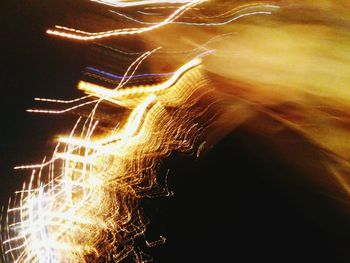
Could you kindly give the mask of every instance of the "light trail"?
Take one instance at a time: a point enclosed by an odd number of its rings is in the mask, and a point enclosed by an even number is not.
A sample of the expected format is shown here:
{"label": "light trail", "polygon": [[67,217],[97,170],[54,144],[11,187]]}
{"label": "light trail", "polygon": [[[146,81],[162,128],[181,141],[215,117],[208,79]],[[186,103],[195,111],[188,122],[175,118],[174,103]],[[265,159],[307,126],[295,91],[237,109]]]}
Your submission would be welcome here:
{"label": "light trail", "polygon": [[78,84],[78,89],[82,90],[90,95],[93,95],[98,97],[102,97],[110,101],[115,101],[115,99],[132,96],[138,96],[151,93],[156,93],[164,90],[172,86],[177,81],[180,76],[190,69],[194,67],[199,65],[201,61],[200,59],[194,59],[187,63],[178,70],[173,75],[170,79],[163,83],[155,85],[144,86],[134,87],[116,90],[109,90],[104,88],[97,85],[90,84],[82,81]]}
{"label": "light trail", "polygon": [[[232,14],[231,15],[232,17],[222,22],[196,22],[174,21],[169,24],[189,25],[190,26],[221,26],[235,21],[241,18],[242,18],[255,15],[269,15],[273,13],[270,11],[254,11],[241,14],[237,14],[245,11],[252,9],[253,7],[258,8],[269,10],[269,9],[274,11],[280,8],[279,6],[271,5],[259,5],[257,6],[251,6],[239,9],[235,8],[238,9]],[[109,10],[110,12],[118,15],[119,16],[136,23],[148,25],[156,25],[159,23],[155,22],[147,22],[136,19],[129,16],[113,10]],[[204,19],[211,18],[213,17],[205,17],[201,18]],[[196,19],[201,19],[200,17]]]}
{"label": "light trail", "polygon": [[[152,77],[163,77],[168,76],[173,74],[175,72],[166,72],[164,73],[156,73],[140,74],[136,74],[132,76],[126,76],[128,78],[135,78]],[[92,67],[87,67],[86,69],[93,72],[99,73],[103,75],[107,76],[113,79],[123,79],[124,77],[124,76],[118,75],[108,72]]]}
{"label": "light trail", "polygon": [[56,30],[51,29],[47,30],[47,34],[56,36],[66,38],[84,41],[90,41],[117,36],[139,34],[154,30],[162,27],[170,23],[175,20],[192,7],[206,1],[204,0],[193,0],[175,10],[171,15],[161,22],[149,27],[139,28],[132,28],[120,29],[102,32],[94,33],[87,32],[70,28],[60,26],[56,26]]}
{"label": "light trail", "polygon": [[95,2],[106,5],[114,7],[126,7],[143,6],[157,4],[185,4],[191,2],[190,0],[150,0],[134,1],[106,0],[90,0],[91,2]]}

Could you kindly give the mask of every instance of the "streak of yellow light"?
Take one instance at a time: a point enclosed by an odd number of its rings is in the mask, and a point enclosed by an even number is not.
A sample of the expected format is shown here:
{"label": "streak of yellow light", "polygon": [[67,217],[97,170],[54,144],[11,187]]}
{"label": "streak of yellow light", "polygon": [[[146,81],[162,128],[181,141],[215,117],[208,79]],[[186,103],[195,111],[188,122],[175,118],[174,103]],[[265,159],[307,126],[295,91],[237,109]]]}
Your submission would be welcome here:
{"label": "streak of yellow light", "polygon": [[148,0],[136,1],[110,0],[91,0],[89,1],[95,2],[106,5],[116,7],[125,7],[142,6],[156,4],[184,4],[190,2],[190,0]]}
{"label": "streak of yellow light", "polygon": [[109,101],[118,105],[125,105],[125,98],[139,98],[148,94],[157,93],[165,90],[173,85],[179,78],[185,72],[195,67],[199,66],[201,62],[201,58],[195,58],[182,66],[177,70],[171,78],[164,82],[160,84],[154,85],[146,85],[114,90],[108,89],[95,84],[89,83],[84,81],[80,81],[77,88],[93,96],[98,97],[104,98],[105,100]]}
{"label": "streak of yellow light", "polygon": [[55,26],[56,29],[51,29],[47,30],[47,34],[65,38],[73,39],[83,41],[91,41],[99,39],[112,37],[116,36],[127,35],[139,34],[154,30],[162,27],[170,23],[175,20],[192,7],[206,1],[207,0],[193,0],[180,7],[164,20],[154,25],[148,27],[138,28],[132,28],[120,29],[102,32],[94,33],[87,32],[70,28],[59,26]]}

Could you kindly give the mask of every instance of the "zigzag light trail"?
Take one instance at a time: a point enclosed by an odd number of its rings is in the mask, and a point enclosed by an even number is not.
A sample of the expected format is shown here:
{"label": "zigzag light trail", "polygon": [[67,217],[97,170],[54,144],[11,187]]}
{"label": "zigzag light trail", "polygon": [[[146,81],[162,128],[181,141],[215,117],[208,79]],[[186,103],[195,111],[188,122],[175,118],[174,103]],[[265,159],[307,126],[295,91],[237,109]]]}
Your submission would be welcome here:
{"label": "zigzag light trail", "polygon": [[167,18],[161,22],[156,24],[152,26],[141,28],[136,28],[120,29],[109,31],[94,33],[87,32],[64,27],[60,26],[56,26],[56,30],[47,30],[47,34],[65,38],[78,40],[85,41],[90,41],[104,38],[108,38],[116,36],[140,34],[160,28],[170,23],[175,20],[192,7],[205,1],[203,0],[195,0],[191,1],[177,9]]}

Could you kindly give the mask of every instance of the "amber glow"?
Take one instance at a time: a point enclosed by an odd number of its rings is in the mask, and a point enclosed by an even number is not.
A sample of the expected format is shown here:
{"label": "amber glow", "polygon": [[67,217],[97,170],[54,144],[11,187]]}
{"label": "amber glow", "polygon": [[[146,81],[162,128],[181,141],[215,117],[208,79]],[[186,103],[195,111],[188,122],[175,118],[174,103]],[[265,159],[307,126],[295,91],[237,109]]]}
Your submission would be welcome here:
{"label": "amber glow", "polygon": [[[191,111],[171,113],[166,109],[181,104],[186,108],[196,103],[197,99],[190,96],[194,91],[201,92],[206,83],[200,80],[201,76],[199,68],[200,59],[196,58],[183,65],[164,83],[147,87],[139,86],[117,90],[113,90],[83,82],[78,87],[98,98],[120,104],[118,100],[135,101],[128,104],[130,111],[123,126],[104,135],[99,139],[94,139],[93,133],[98,127],[98,122],[93,120],[93,115],[82,125],[79,121],[69,137],[61,137],[51,160],[42,164],[17,167],[17,169],[30,169],[35,168],[30,185],[24,185],[22,190],[17,193],[20,197],[18,206],[8,209],[8,220],[16,220],[8,224],[8,239],[2,243],[7,248],[6,253],[16,262],[82,262],[87,256],[96,257],[110,253],[109,249],[120,246],[120,250],[112,255],[117,260],[130,253],[136,253],[131,245],[125,245],[125,240],[142,235],[145,225],[138,216],[136,201],[139,195],[134,187],[145,183],[143,192],[156,186],[155,175],[157,160],[167,155],[174,149],[188,151],[192,146],[192,142],[200,128],[192,120]],[[50,181],[45,184],[39,180],[43,172],[50,172]],[[126,237],[121,240],[120,233],[125,233]],[[54,174],[59,166],[61,174]],[[194,90],[186,89],[190,83]],[[81,126],[81,132],[76,130]]]}
{"label": "amber glow", "polygon": [[[58,109],[35,108],[28,109],[28,113],[61,114],[87,109],[88,113],[79,118],[70,135],[60,136],[52,157],[39,164],[20,165],[14,169],[32,170],[31,180],[10,200],[5,220],[3,247],[5,262],[98,262],[102,260],[118,262],[131,256],[136,262],[146,262],[145,256],[135,244],[134,240],[145,235],[147,225],[138,202],[153,192],[162,192],[156,174],[159,161],[175,151],[201,154],[202,148],[209,148],[237,126],[245,124],[251,131],[276,139],[287,129],[296,132],[321,153],[322,160],[310,160],[301,155],[293,157],[303,169],[313,162],[322,164],[331,179],[328,188],[343,199],[349,198],[350,188],[349,172],[350,150],[349,114],[350,102],[350,33],[341,26],[350,22],[348,1],[292,1],[244,1],[166,0],[134,1],[90,0],[102,8],[107,8],[108,15],[115,14],[125,22],[118,29],[95,32],[60,26],[48,30],[46,35],[71,40],[96,42],[99,50],[112,57],[113,62],[89,67],[86,76],[78,82],[78,89],[87,95],[70,101],[48,98],[35,98],[37,102],[62,107]],[[141,38],[142,44],[128,47],[118,44],[127,37]],[[161,244],[167,240],[161,235],[155,242],[145,240],[146,245]],[[121,76],[109,64],[126,66]],[[118,113],[118,119],[107,124],[102,121],[114,118],[114,113]],[[101,104],[110,107],[108,112],[100,111]],[[278,150],[284,152],[282,145]]]}

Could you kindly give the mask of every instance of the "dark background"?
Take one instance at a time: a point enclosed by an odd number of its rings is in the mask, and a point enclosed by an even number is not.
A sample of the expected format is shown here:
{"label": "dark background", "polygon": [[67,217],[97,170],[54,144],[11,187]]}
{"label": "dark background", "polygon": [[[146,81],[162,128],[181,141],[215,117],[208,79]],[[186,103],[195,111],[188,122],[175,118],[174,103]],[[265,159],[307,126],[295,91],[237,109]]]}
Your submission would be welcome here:
{"label": "dark background", "polygon": [[[170,169],[169,188],[176,193],[174,197],[153,199],[144,202],[146,212],[151,220],[148,235],[150,239],[162,235],[168,239],[165,244],[147,251],[158,262],[350,262],[348,250],[350,237],[350,219],[343,212],[344,206],[316,190],[301,179],[303,175],[279,158],[278,154],[270,149],[268,141],[261,137],[248,133],[243,126],[222,141],[200,159],[174,154],[162,164]],[[2,1],[0,8],[1,28],[1,52],[0,89],[1,93],[0,162],[0,202],[5,205],[8,198],[30,175],[25,171],[18,172],[12,169],[14,165],[40,162],[44,155],[51,152],[54,146],[53,139],[57,134],[70,131],[77,116],[34,115],[24,111],[28,108],[39,106],[33,101],[33,97],[74,98],[80,95],[75,88],[84,68],[89,45],[55,39],[46,36],[45,31],[48,27],[63,20],[68,11],[79,9],[79,1],[50,1],[28,0],[22,1]]]}

